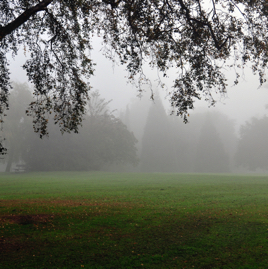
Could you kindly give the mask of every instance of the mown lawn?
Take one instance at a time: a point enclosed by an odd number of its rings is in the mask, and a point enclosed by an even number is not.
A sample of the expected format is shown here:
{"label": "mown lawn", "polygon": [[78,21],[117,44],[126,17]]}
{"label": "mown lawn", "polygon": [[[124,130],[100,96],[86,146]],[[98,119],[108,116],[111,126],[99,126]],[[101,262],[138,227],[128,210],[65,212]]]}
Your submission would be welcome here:
{"label": "mown lawn", "polygon": [[54,173],[0,174],[0,268],[152,268],[250,268],[268,268],[268,176],[177,174],[133,174],[56,172]]}

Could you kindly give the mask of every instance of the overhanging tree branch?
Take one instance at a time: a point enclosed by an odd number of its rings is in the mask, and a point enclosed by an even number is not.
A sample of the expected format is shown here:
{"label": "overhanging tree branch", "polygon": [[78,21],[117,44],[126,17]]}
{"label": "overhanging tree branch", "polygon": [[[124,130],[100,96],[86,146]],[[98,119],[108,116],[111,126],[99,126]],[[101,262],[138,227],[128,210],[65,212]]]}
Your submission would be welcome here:
{"label": "overhanging tree branch", "polygon": [[[87,81],[94,73],[94,65],[89,53],[92,49],[92,36],[97,35],[103,38],[106,56],[112,60],[116,54],[129,72],[129,79],[135,78],[136,85],[141,92],[141,86],[147,79],[143,72],[143,66],[148,60],[151,67],[156,67],[165,77],[170,67],[177,68],[178,74],[173,81],[173,87],[170,91],[170,103],[175,112],[187,122],[188,110],[194,108],[194,101],[202,96],[213,106],[215,101],[212,95],[214,91],[223,95],[226,93],[227,79],[223,71],[225,67],[240,68],[251,62],[253,72],[259,74],[261,85],[265,80],[264,76],[268,63],[268,13],[267,0],[250,1],[218,0],[205,1],[197,0],[188,1],[184,0],[67,0],[34,0],[28,1],[0,0],[0,117],[8,105],[8,95],[11,87],[10,82],[7,56],[11,51],[15,56],[23,43],[23,50],[31,52],[23,67],[26,71],[30,82],[34,84],[35,102],[31,103],[28,114],[33,116],[35,131],[46,135],[47,115],[55,113],[54,121],[59,124],[62,132],[69,131],[77,132],[85,114],[90,84],[87,88]],[[234,64],[228,64],[234,57]]]}
{"label": "overhanging tree branch", "polygon": [[46,10],[47,6],[52,3],[53,0],[44,0],[38,4],[26,10],[19,16],[13,21],[5,26],[4,27],[0,27],[0,41],[6,36],[10,34],[24,23],[29,20],[30,17],[40,11],[42,11]]}

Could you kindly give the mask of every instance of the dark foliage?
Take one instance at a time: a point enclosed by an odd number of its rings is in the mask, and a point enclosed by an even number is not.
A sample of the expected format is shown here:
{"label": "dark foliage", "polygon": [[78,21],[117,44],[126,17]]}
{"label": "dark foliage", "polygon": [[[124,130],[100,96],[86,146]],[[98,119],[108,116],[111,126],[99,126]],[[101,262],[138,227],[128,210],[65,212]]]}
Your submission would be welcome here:
{"label": "dark foliage", "polygon": [[267,24],[268,5],[266,0],[213,0],[209,1],[193,0],[132,0],[119,0],[115,1],[105,0],[71,0],[22,0],[1,0],[0,5],[0,112],[1,116],[8,104],[8,93],[10,89],[8,63],[6,57],[9,52],[16,56],[19,49],[23,49],[30,56],[24,65],[29,79],[35,86],[34,93],[36,100],[29,105],[28,113],[34,117],[34,129],[42,136],[47,134],[47,115],[54,112],[54,121],[60,125],[61,131],[77,131],[85,113],[88,90],[85,80],[93,74],[93,63],[89,57],[92,35],[98,35],[103,38],[106,56],[114,59],[115,53],[119,58],[121,63],[126,65],[131,80],[138,74],[138,85],[142,85],[145,79],[143,71],[144,62],[147,61],[152,67],[156,67],[166,76],[168,69],[174,66],[178,71],[178,76],[174,82],[174,89],[170,91],[170,100],[175,112],[187,121],[188,110],[193,108],[195,98],[200,99],[203,95],[211,104],[215,102],[212,95],[214,91],[224,94],[226,90],[226,79],[223,71],[226,66],[233,67],[236,74],[235,85],[239,81],[239,68],[250,62],[254,73],[258,73],[261,85],[264,81],[264,73],[268,60],[268,37]]}

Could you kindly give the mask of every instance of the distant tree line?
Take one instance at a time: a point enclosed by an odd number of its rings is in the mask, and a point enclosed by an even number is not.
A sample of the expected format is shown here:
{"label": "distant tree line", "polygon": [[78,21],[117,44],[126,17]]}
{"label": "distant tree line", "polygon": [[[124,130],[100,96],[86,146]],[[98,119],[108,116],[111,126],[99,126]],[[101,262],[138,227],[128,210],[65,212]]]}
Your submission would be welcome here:
{"label": "distant tree line", "polygon": [[[121,169],[130,169],[139,172],[171,172],[222,173],[252,171],[268,171],[268,144],[266,140],[268,136],[268,117],[253,118],[241,127],[239,134],[236,135],[234,121],[219,112],[209,113],[199,113],[191,115],[189,124],[185,124],[177,117],[169,115],[164,108],[160,98],[156,97],[150,105],[142,100],[136,100],[125,109],[118,118],[109,109],[110,102],[103,99],[97,91],[91,93],[87,106],[87,112],[84,118],[83,126],[79,130],[78,134],[68,133],[62,134],[52,120],[48,122],[49,136],[40,139],[39,135],[32,132],[32,120],[25,112],[25,108],[32,100],[31,90],[26,83],[22,84],[14,83],[12,92],[9,97],[11,110],[7,111],[5,122],[5,145],[9,150],[4,159],[6,172],[13,171],[16,164],[22,164],[27,171],[85,170]],[[53,119],[56,115],[51,113],[48,117]]]}
{"label": "distant tree line", "polygon": [[236,162],[238,166],[243,167],[250,170],[250,171],[254,171],[259,170],[268,171],[268,145],[267,141],[268,137],[268,116],[264,116],[261,118],[253,118],[240,128],[240,137],[238,141],[238,145],[237,150],[235,157]]}
{"label": "distant tree line", "polygon": [[[214,119],[210,114],[199,116],[190,123],[186,125],[174,117],[167,114],[160,100],[156,100],[149,110],[147,121],[144,128],[144,134],[142,140],[141,163],[141,171],[148,172],[187,172],[210,173],[231,172],[231,154],[228,155],[227,150],[224,145],[219,134],[219,129],[214,125],[214,121],[219,119],[221,115],[214,115]],[[222,121],[227,119],[223,118]]]}
{"label": "distant tree line", "polygon": [[[87,105],[87,113],[84,117],[83,127],[80,128],[78,134],[68,133],[62,134],[57,126],[52,122],[48,122],[49,136],[41,139],[38,134],[32,132],[32,121],[25,113],[25,108],[31,101],[31,93],[27,84],[14,84],[10,97],[10,106],[12,109],[8,111],[5,123],[5,135],[6,139],[5,143],[8,149],[8,153],[5,157],[7,172],[11,171],[12,164],[23,163],[27,171],[45,171],[68,170],[100,170],[109,165],[121,165],[125,164],[136,165],[138,161],[136,150],[136,145],[137,141],[133,134],[126,127],[119,118],[115,117],[113,113],[109,111],[109,103],[99,96],[99,92],[92,92]],[[53,119],[56,116],[52,113],[48,116]]]}
{"label": "distant tree line", "polygon": [[[126,119],[130,128],[140,139],[139,145],[140,149],[139,153],[140,159],[139,171],[146,172],[174,172],[221,173],[254,171],[261,169],[268,172],[268,145],[266,141],[268,134],[268,116],[261,119],[254,118],[240,128],[238,135],[235,131],[235,122],[222,113],[216,112],[192,114],[189,118],[190,124],[183,124],[177,117],[171,116],[165,110],[159,98],[156,98],[152,103],[147,113],[147,118],[144,122],[142,127],[137,124],[137,118],[140,118],[139,111],[144,107],[144,103],[136,100],[133,104],[126,109],[126,113],[122,113],[121,117]],[[144,130],[141,136],[141,129]]]}

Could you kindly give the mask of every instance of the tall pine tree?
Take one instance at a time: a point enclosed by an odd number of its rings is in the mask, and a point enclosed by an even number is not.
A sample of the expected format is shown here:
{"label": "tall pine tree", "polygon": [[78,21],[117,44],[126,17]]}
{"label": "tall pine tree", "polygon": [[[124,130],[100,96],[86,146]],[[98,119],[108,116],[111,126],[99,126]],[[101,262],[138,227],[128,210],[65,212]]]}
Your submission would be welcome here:
{"label": "tall pine tree", "polygon": [[161,102],[158,97],[151,106],[148,114],[147,121],[145,126],[144,131],[142,142],[141,165],[141,172],[170,172],[174,171],[175,162],[174,153],[172,142],[169,122],[165,111]]}
{"label": "tall pine tree", "polygon": [[230,171],[229,164],[229,158],[224,148],[223,144],[217,131],[209,115],[208,115],[205,120],[204,124],[201,128],[200,132],[199,141],[197,146],[196,153],[194,169],[195,172],[204,173],[222,173]]}

